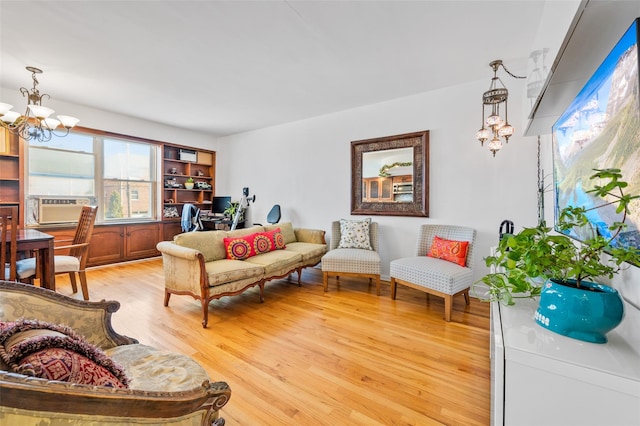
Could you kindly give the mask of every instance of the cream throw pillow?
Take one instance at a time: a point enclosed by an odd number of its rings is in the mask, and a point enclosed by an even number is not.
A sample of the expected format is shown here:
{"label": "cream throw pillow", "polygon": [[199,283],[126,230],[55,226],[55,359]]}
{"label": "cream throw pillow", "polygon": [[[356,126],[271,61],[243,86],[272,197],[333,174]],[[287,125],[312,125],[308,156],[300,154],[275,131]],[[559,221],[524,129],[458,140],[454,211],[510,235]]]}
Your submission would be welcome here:
{"label": "cream throw pillow", "polygon": [[360,249],[373,250],[373,249],[370,243],[370,228],[371,218],[360,220],[352,220],[340,219],[340,230],[341,236],[338,248],[356,248]]}

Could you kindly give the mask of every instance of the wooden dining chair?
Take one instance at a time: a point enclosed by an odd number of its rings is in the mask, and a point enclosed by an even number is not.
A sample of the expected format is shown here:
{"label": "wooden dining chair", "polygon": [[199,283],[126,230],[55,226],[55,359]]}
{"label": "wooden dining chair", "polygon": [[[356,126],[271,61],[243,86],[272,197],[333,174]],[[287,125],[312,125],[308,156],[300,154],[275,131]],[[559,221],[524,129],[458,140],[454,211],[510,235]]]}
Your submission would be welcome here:
{"label": "wooden dining chair", "polygon": [[18,206],[0,207],[0,280],[15,281],[17,275],[16,271],[17,251],[16,232],[18,225]]}
{"label": "wooden dining chair", "polygon": [[[56,275],[61,274],[69,274],[71,284],[73,292],[77,293],[76,272],[79,276],[84,300],[89,300],[88,290],[85,269],[88,256],[89,245],[92,235],[98,208],[97,206],[84,206],[81,212],[74,237],[70,244],[55,247],[54,251],[64,251],[68,250],[68,255],[54,255],[54,270]],[[36,267],[37,263],[35,258],[30,258],[17,261],[17,276],[19,280],[31,280],[39,274]],[[66,241],[56,241],[59,242],[66,243]]]}

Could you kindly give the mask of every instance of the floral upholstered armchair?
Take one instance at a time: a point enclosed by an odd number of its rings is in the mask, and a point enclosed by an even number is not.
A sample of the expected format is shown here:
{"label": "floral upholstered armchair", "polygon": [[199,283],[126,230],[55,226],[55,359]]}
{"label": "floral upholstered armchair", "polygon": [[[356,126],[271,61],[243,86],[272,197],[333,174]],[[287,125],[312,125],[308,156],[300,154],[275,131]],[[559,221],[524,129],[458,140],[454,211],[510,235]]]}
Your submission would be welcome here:
{"label": "floral upholstered armchair", "polygon": [[122,425],[126,424],[223,425],[225,420],[218,417],[218,410],[229,401],[231,390],[225,382],[212,383],[203,368],[187,356],[140,344],[135,339],[115,333],[111,325],[111,315],[119,309],[119,303],[114,301],[89,302],[78,300],[44,289],[14,282],[0,281],[0,424],[13,425]]}

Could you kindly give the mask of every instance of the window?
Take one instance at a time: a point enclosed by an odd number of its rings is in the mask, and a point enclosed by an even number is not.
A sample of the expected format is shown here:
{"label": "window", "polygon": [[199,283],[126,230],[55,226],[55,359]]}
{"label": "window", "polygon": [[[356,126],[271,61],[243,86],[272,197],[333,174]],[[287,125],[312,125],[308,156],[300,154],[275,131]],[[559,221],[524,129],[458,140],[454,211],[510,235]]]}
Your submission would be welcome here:
{"label": "window", "polygon": [[86,130],[71,132],[67,137],[59,138],[54,137],[50,142],[44,143],[30,141],[28,149],[28,214],[31,224],[38,223],[38,201],[41,197],[54,198],[89,198],[91,203],[99,206],[98,222],[104,222],[134,219],[153,219],[155,215],[156,195],[156,172],[155,167],[158,144],[124,136],[115,136]]}
{"label": "window", "polygon": [[113,139],[103,139],[103,204],[106,210],[105,219],[132,218],[152,218],[154,199],[153,194],[153,148],[150,144],[124,141]]}
{"label": "window", "polygon": [[95,160],[93,139],[91,135],[74,133],[64,138],[52,138],[51,142],[43,143],[31,141],[29,147],[29,170],[28,189],[27,193],[31,196],[95,196]]}

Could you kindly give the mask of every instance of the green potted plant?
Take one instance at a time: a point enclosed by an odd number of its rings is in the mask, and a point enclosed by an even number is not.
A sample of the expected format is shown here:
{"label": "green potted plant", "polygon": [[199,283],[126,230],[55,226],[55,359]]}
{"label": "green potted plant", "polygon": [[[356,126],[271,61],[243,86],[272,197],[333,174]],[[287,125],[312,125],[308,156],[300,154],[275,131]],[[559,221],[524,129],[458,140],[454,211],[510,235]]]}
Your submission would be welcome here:
{"label": "green potted plant", "polygon": [[[553,331],[579,339],[596,343],[606,343],[605,334],[619,324],[622,319],[623,307],[620,295],[611,287],[590,281],[605,278],[611,278],[628,263],[640,264],[640,251],[632,246],[624,247],[615,240],[624,231],[630,203],[640,197],[624,193],[628,185],[623,179],[619,169],[594,169],[594,173],[590,178],[594,186],[586,192],[603,199],[603,203],[590,208],[569,206],[559,212],[557,227],[560,233],[556,233],[543,222],[533,228],[525,228],[517,234],[508,234],[500,241],[495,254],[486,258],[486,265],[493,270],[480,280],[488,287],[487,298],[511,305],[516,298],[540,296],[540,303],[535,315],[538,324]],[[610,225],[606,236],[592,228],[587,212],[614,205],[616,213],[622,215],[621,220]],[[591,229],[590,235],[578,244],[567,235],[571,229]],[[593,298],[603,299],[600,305],[593,305],[586,300]],[[582,327],[587,325],[595,327],[595,331],[585,331]],[[595,318],[599,310],[604,318]],[[577,318],[569,319],[572,313],[576,314]],[[609,254],[609,259],[603,258],[605,253]]]}
{"label": "green potted plant", "polygon": [[185,185],[184,183],[186,189],[193,189],[194,185],[194,181],[192,177],[190,177],[185,181]]}
{"label": "green potted plant", "polygon": [[[228,202],[228,207],[224,210],[223,215],[231,219],[234,219],[236,213],[239,207],[239,203],[237,202]],[[239,222],[241,222],[245,219],[243,218],[244,214],[242,214],[239,218]]]}

